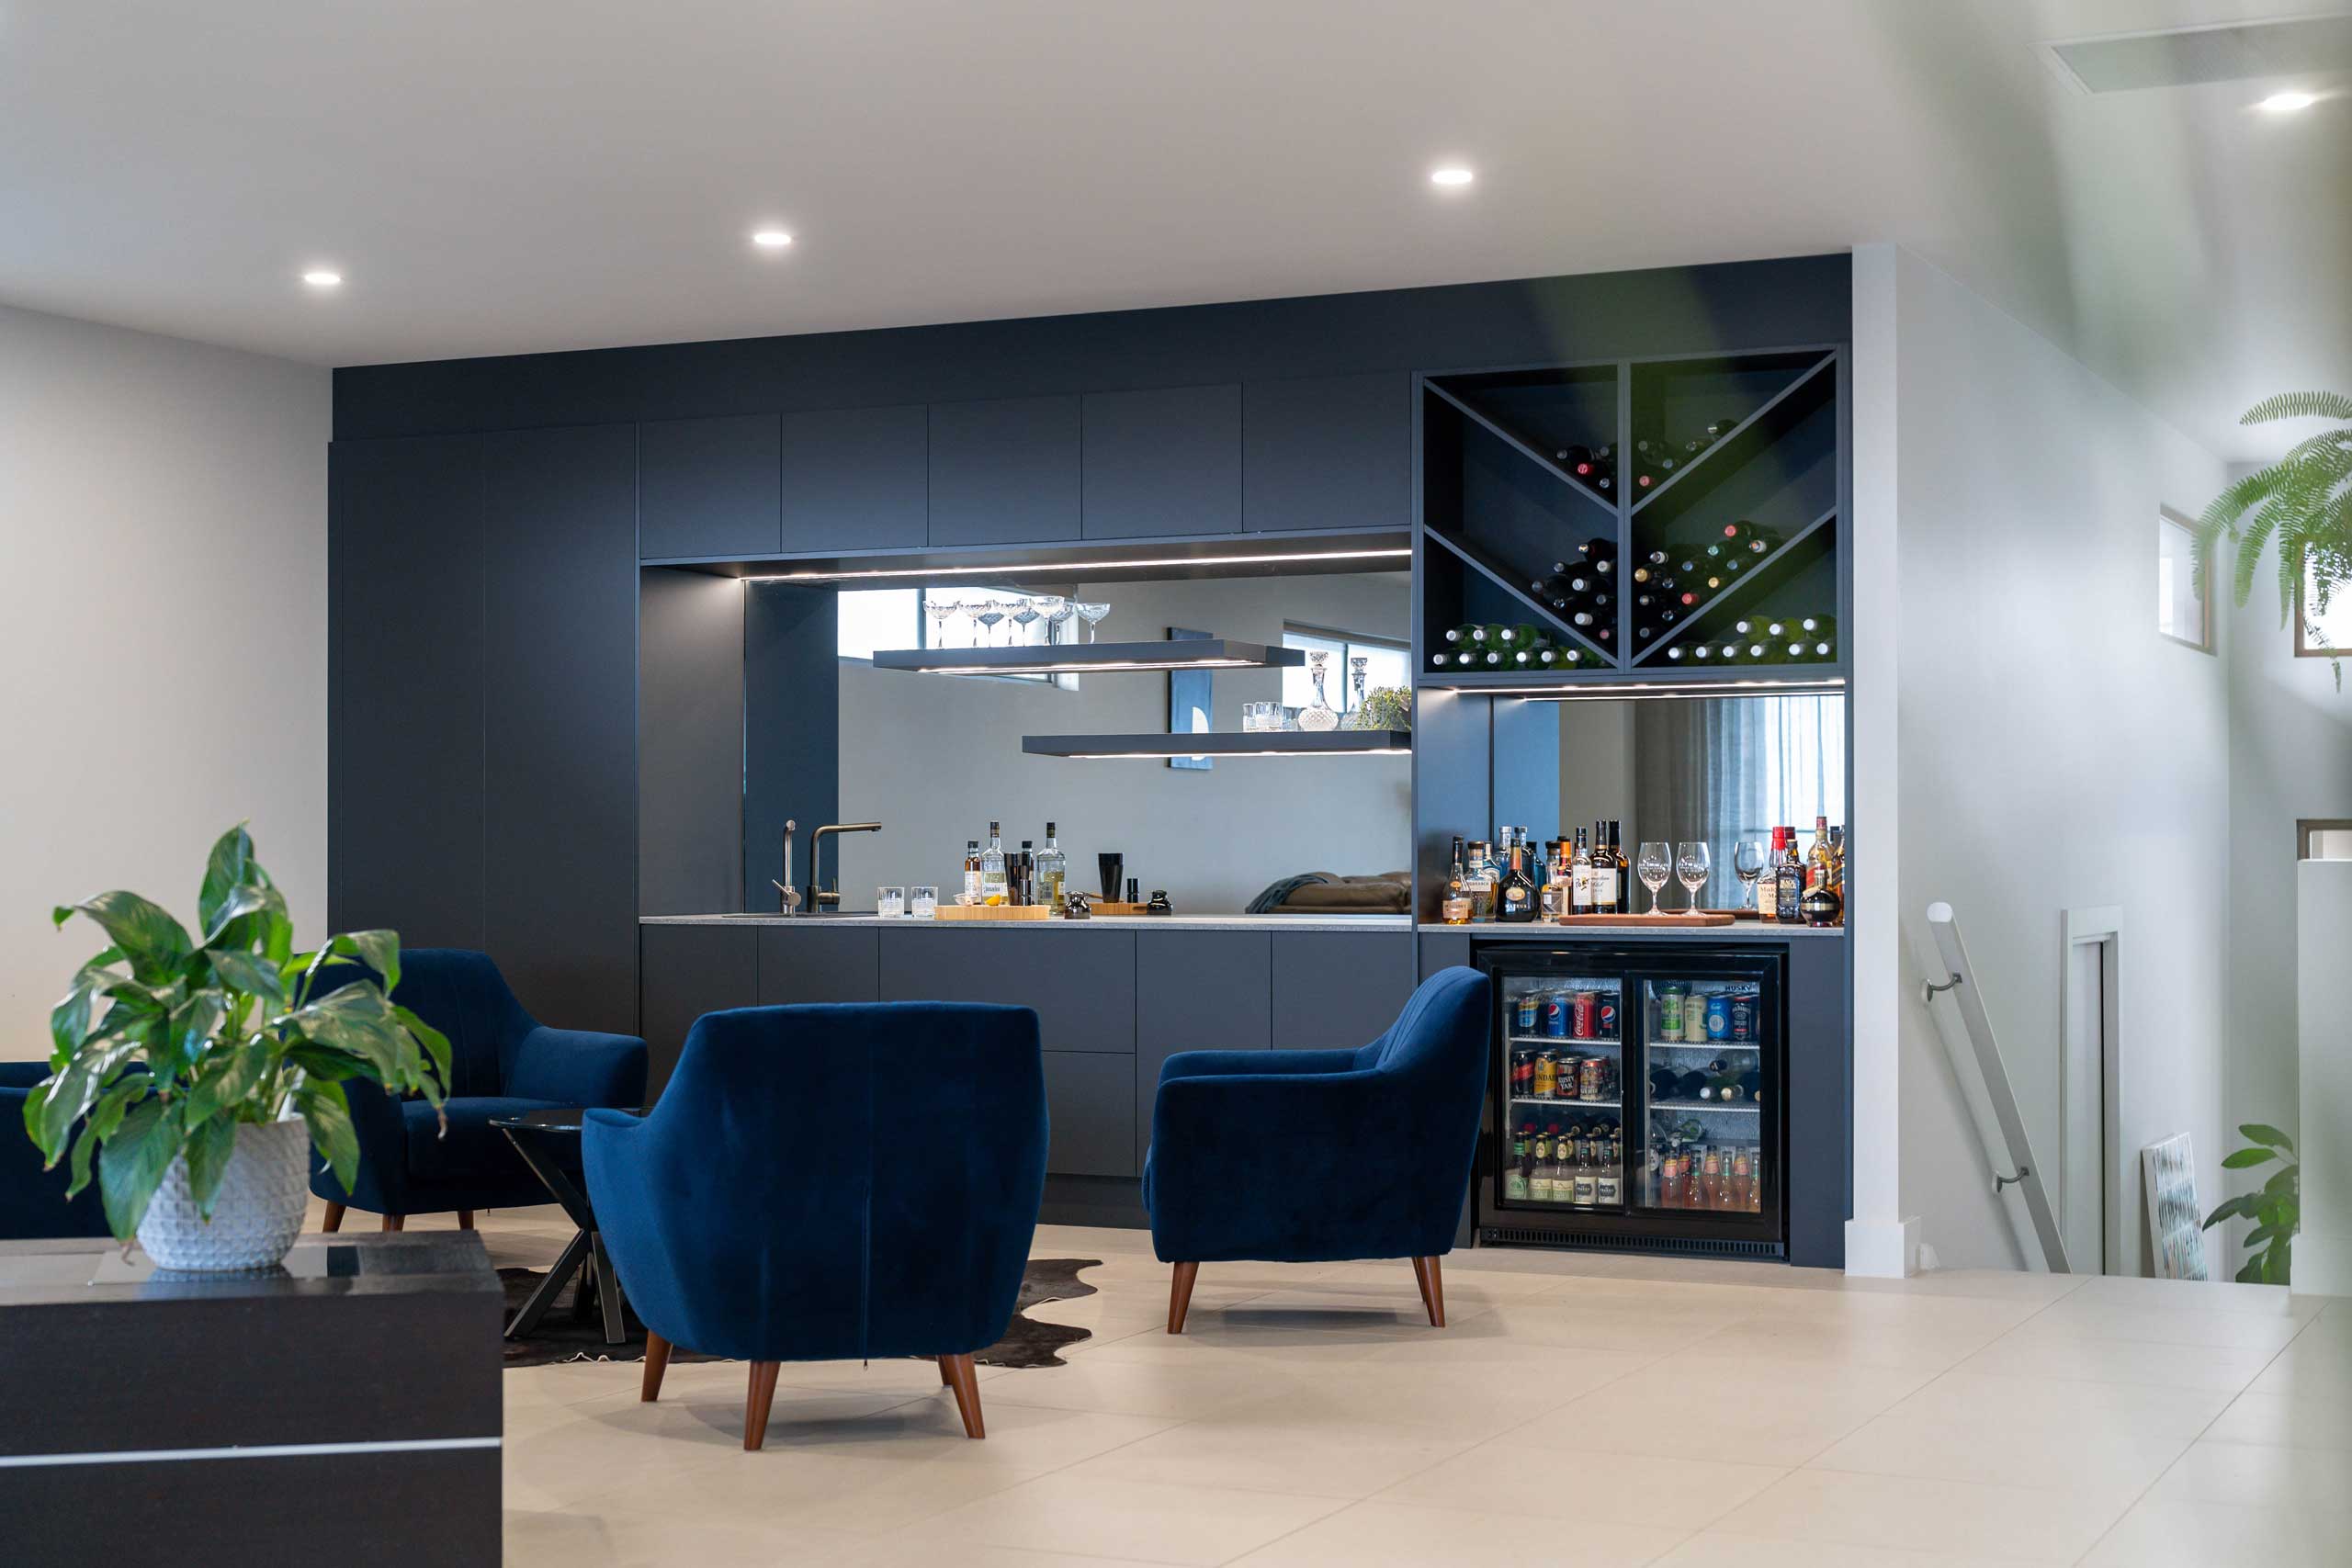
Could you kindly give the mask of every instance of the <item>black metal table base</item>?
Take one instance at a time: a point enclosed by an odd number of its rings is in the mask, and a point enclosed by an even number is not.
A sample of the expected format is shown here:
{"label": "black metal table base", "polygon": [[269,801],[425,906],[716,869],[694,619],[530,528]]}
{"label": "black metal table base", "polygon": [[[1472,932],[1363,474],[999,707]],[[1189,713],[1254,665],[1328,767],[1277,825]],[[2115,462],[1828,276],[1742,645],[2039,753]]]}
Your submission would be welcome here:
{"label": "black metal table base", "polygon": [[[550,1146],[565,1130],[534,1126],[525,1118],[513,1124],[498,1122],[518,1152],[579,1229],[503,1333],[509,1340],[530,1336],[575,1275],[581,1279],[574,1303],[575,1315],[585,1317],[593,1299],[601,1317],[605,1341],[616,1346],[627,1341],[626,1305],[617,1277],[604,1247],[589,1201]],[[572,1150],[578,1147],[576,1122],[568,1140]]]}

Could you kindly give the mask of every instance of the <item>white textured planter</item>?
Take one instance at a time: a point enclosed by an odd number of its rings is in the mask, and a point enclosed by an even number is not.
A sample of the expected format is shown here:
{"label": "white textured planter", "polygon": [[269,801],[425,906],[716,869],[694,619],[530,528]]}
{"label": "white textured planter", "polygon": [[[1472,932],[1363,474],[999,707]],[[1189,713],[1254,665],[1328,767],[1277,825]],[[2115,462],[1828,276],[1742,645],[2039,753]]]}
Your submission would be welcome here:
{"label": "white textured planter", "polygon": [[171,1269],[212,1271],[266,1269],[279,1265],[300,1232],[308,1201],[308,1125],[299,1119],[261,1125],[241,1125],[209,1223],[202,1218],[191,1190],[185,1155],[173,1160],[137,1231],[140,1246],[158,1267]]}

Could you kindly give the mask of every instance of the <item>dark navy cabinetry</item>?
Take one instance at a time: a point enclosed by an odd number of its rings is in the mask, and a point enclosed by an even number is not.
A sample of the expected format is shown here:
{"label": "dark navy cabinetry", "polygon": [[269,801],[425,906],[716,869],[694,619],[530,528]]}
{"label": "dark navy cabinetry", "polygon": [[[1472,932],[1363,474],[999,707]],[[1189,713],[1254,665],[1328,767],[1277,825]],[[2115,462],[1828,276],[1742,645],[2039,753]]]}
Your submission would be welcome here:
{"label": "dark navy cabinetry", "polygon": [[922,546],[928,529],[927,411],[921,405],[900,406],[814,411],[786,414],[782,421],[783,517],[781,547],[787,552],[876,549]]}
{"label": "dark navy cabinetry", "polygon": [[1252,381],[1244,390],[1243,526],[1253,532],[1403,527],[1411,522],[1412,422],[1411,377],[1400,372]]}
{"label": "dark navy cabinetry", "polygon": [[934,404],[928,409],[928,542],[932,547],[1012,544],[1078,539],[1081,535],[1080,483],[1080,400],[1075,395]]}
{"label": "dark navy cabinetry", "polygon": [[1236,533],[1241,529],[1242,393],[1238,384],[1086,394],[1082,401],[1082,534],[1087,539]]}
{"label": "dark navy cabinetry", "polygon": [[779,548],[779,424],[773,413],[743,416],[651,422],[639,425],[641,471],[639,554],[647,559],[773,554]]}

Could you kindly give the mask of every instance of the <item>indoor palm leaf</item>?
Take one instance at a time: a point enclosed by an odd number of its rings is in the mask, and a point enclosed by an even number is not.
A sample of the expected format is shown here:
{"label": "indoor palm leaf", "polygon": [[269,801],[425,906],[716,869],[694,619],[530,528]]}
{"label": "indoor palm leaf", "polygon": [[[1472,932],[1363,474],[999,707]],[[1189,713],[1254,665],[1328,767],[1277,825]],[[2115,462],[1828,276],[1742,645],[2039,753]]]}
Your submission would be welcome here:
{"label": "indoor palm leaf", "polygon": [[2292,418],[2320,418],[2339,423],[2304,440],[2277,462],[2233,483],[2209,505],[2199,521],[2196,577],[2201,592],[2216,542],[2225,534],[2235,543],[2233,596],[2239,605],[2247,603],[2259,558],[2275,539],[2283,624],[2294,614],[2299,592],[2308,579],[2314,602],[2306,607],[2307,615],[2324,613],[2335,592],[2352,583],[2352,398],[2335,392],[2297,392],[2267,399],[2247,412],[2241,423],[2252,424]]}

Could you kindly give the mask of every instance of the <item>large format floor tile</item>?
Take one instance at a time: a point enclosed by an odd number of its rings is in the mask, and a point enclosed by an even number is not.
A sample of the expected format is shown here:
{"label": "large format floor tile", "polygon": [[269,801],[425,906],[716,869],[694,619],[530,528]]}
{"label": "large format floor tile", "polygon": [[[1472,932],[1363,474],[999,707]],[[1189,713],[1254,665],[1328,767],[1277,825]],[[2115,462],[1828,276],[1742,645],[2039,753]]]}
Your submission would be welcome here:
{"label": "large format floor tile", "polygon": [[954,1508],[902,1532],[909,1544],[932,1548],[935,1561],[948,1563],[967,1542],[1191,1565],[1219,1565],[1347,1506],[1342,1499],[1254,1490],[1125,1480],[1062,1472]]}
{"label": "large format floor tile", "polygon": [[1238,1560],[1240,1568],[1421,1568],[1440,1564],[1501,1564],[1512,1568],[1630,1568],[1654,1561],[1687,1532],[1676,1529],[1622,1525],[1598,1521],[1570,1527],[1487,1509],[1423,1506],[1376,1501],[1359,1504],[1310,1524]]}
{"label": "large format floor tile", "polygon": [[2066,1490],[1995,1486],[1963,1482],[1807,1470],[1792,1474],[1716,1522],[1721,1531],[1862,1548],[1956,1552],[2070,1564],[2098,1542],[2102,1534],[2132,1506],[2135,1494],[2130,1487],[2086,1485]]}

